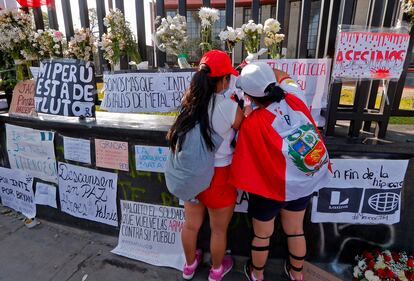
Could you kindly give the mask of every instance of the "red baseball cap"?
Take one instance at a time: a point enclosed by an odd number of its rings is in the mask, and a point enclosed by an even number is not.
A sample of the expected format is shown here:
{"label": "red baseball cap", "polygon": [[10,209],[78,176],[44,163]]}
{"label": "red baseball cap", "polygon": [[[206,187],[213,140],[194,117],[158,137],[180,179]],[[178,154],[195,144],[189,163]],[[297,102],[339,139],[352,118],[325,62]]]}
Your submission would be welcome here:
{"label": "red baseball cap", "polygon": [[232,64],[231,59],[227,53],[223,51],[219,50],[213,50],[206,52],[200,61],[200,65],[205,64],[209,67],[211,72],[207,76],[214,77],[219,77],[224,76],[230,74],[237,76],[239,75],[237,70],[233,68]]}

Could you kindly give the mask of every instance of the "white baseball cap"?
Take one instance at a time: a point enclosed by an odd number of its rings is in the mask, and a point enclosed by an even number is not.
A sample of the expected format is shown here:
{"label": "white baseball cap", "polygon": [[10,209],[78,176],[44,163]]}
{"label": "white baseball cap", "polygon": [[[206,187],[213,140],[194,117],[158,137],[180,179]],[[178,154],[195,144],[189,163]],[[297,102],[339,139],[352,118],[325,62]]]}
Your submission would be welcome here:
{"label": "white baseball cap", "polygon": [[273,70],[268,64],[264,62],[260,62],[256,61],[248,64],[242,70],[240,75],[237,80],[236,86],[241,89],[247,94],[254,97],[262,97],[266,96],[265,90],[269,85],[273,83],[277,83],[277,81]]}

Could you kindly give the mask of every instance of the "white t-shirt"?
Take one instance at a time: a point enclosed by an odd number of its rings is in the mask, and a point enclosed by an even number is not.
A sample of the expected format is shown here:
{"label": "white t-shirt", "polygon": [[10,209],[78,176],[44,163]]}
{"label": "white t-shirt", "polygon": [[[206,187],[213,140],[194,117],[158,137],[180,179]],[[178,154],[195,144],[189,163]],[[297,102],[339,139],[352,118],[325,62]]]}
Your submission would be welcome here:
{"label": "white t-shirt", "polygon": [[231,163],[234,150],[231,146],[231,142],[233,141],[235,135],[235,131],[232,127],[235,120],[238,104],[234,101],[226,97],[222,94],[215,94],[215,104],[213,114],[211,114],[212,107],[212,103],[210,103],[209,111],[209,115],[211,122],[213,130],[223,138],[223,142],[218,149],[215,154],[215,167],[224,167],[230,165]]}

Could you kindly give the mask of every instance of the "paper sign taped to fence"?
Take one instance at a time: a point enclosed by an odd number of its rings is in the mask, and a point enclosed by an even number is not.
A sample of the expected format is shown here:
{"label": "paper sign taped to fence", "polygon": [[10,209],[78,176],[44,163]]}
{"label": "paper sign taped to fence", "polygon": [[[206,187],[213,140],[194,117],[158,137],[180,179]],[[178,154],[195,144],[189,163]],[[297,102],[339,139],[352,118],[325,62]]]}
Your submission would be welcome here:
{"label": "paper sign taped to fence", "polygon": [[33,186],[33,177],[26,172],[10,169],[0,167],[0,196],[2,204],[15,210],[22,213],[24,215],[29,218],[34,218],[36,215],[36,206],[34,201]]}
{"label": "paper sign taped to fence", "polygon": [[334,176],[326,187],[320,189],[317,197],[314,197],[312,208],[312,222],[328,222],[362,224],[394,224],[400,222],[401,200],[401,193],[408,164],[408,160],[391,160],[377,159],[373,160],[353,159],[332,159],[332,164]]}
{"label": "paper sign taped to fence", "polygon": [[165,172],[165,166],[167,159],[168,151],[168,147],[149,146],[137,145],[136,144],[135,149],[136,169],[141,171],[160,172]]}
{"label": "paper sign taped to fence", "polygon": [[115,254],[142,261],[153,265],[170,267],[181,270],[185,262],[181,240],[181,232],[184,222],[184,208],[179,208],[171,207],[121,200],[121,205],[122,219],[119,234],[119,239],[117,247],[110,252]]}
{"label": "paper sign taped to fence", "polygon": [[57,172],[54,148],[54,132],[48,131],[38,130],[6,124],[7,146],[8,155],[11,168],[23,170],[35,177],[52,182],[57,183]]}
{"label": "paper sign taped to fence", "polygon": [[326,108],[327,104],[327,99],[329,88],[330,67],[331,63],[331,59],[282,59],[270,60],[263,60],[268,63],[273,69],[278,69],[289,74],[292,79],[297,83],[304,94],[308,106],[312,108]]}
{"label": "paper sign taped to fence", "polygon": [[104,82],[104,98],[101,104],[101,108],[110,112],[168,112],[175,111],[180,104],[184,91],[189,87],[192,76],[194,72],[156,72],[152,73],[144,72],[138,73],[125,73],[119,74],[105,73],[103,78]]}
{"label": "paper sign taped to fence", "polygon": [[96,87],[94,75],[94,68],[92,63],[80,60],[68,59],[57,59],[55,60],[45,60],[41,62],[38,76],[36,84],[35,103],[36,112],[58,115],[69,116],[78,116],[90,117],[95,116]]}
{"label": "paper sign taped to fence", "polygon": [[391,30],[386,32],[350,31],[340,31],[337,36],[336,51],[332,75],[334,79],[399,79],[402,72],[405,59],[407,55],[407,51],[410,38],[410,35],[406,33],[400,33]]}
{"label": "paper sign taped to fence", "polygon": [[124,142],[108,140],[99,139],[95,139],[96,164],[96,166],[105,168],[121,170],[125,171],[129,171],[128,150],[128,143]]}
{"label": "paper sign taped to fence", "polygon": [[34,109],[34,98],[36,81],[32,80],[25,80],[17,83],[13,91],[12,99],[9,111],[9,114],[14,114],[29,115]]}
{"label": "paper sign taped to fence", "polygon": [[95,221],[114,226],[118,226],[118,220],[116,200],[117,196],[117,174],[86,168],[65,163],[58,162],[59,187],[60,203],[62,211],[76,217]]}
{"label": "paper sign taped to fence", "polygon": [[90,139],[83,139],[67,137],[63,136],[64,150],[64,157],[66,160],[70,160],[78,162],[86,163],[87,164],[91,164]]}
{"label": "paper sign taped to fence", "polygon": [[54,208],[57,208],[56,197],[56,187],[53,185],[46,184],[41,182],[37,182],[36,185],[35,199],[35,203],[41,205],[47,205]]}

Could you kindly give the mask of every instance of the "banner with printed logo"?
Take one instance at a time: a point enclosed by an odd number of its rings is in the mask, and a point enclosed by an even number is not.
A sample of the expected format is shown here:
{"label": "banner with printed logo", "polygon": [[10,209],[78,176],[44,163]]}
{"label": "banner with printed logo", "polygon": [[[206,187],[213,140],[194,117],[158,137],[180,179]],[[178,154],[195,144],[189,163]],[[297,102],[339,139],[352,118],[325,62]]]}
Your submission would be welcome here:
{"label": "banner with printed logo", "polygon": [[319,190],[318,196],[314,197],[312,207],[312,222],[317,223],[323,222],[340,223],[367,224],[394,224],[400,222],[401,202],[401,196],[404,180],[405,173],[407,169],[408,160],[394,160],[374,159],[370,160],[350,159],[332,159],[332,165],[334,172],[334,176],[327,185]]}

